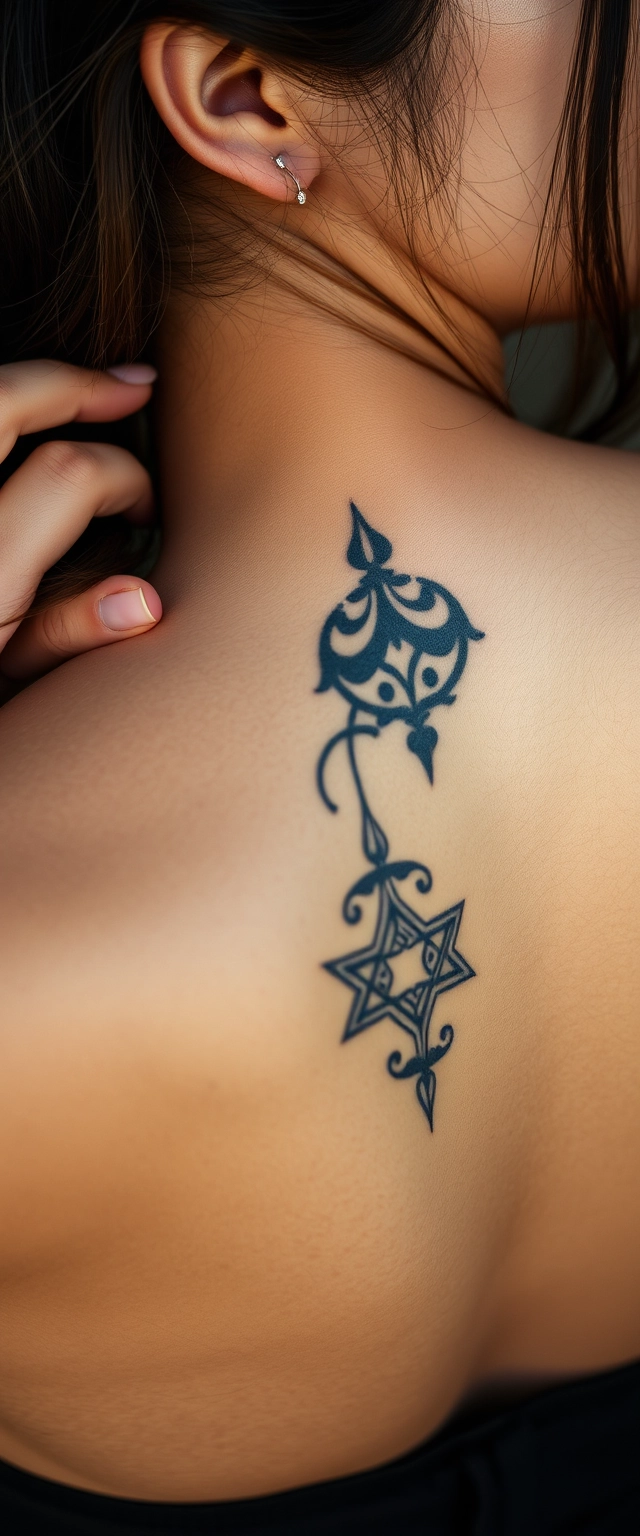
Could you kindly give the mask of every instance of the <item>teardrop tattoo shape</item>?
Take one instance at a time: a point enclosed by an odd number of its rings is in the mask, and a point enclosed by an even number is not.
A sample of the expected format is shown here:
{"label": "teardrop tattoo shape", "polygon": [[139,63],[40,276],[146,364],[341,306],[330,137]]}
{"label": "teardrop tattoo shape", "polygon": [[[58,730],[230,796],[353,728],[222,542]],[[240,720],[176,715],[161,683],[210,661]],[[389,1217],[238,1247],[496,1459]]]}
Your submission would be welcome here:
{"label": "teardrop tattoo shape", "polygon": [[[427,865],[412,859],[389,861],[389,841],[369,807],[356,756],[356,737],[377,737],[390,722],[401,719],[409,728],[406,745],[418,758],[433,785],[433,757],[439,734],[429,722],[433,709],[455,703],[455,687],[464,671],[470,643],[485,636],[472,626],[459,602],[446,588],[427,578],[395,573],[388,563],[393,553],[390,541],[367,522],[351,501],[352,529],[346,561],[362,574],[358,584],[329,615],[321,631],[319,649],[321,676],[317,693],[335,689],[349,705],[347,724],[326,744],[317,764],[317,787],[326,807],[334,813],[339,809],[326,790],[325,774],[328,760],[336,746],[344,741],[360,809],[362,850],[371,869],[351,887],[343,903],[343,919],[352,926],[360,922],[363,913],[362,900],[374,895],[378,904],[371,943],[326,963],[323,967],[354,992],[343,1036],[343,1042],[387,1017],[411,1036],[414,1051],[405,1062],[400,1051],[391,1052],[386,1067],[393,1078],[416,1078],[416,1097],[432,1131],[436,1081],[434,1065],[449,1050],[455,1034],[450,1023],[441,1026],[437,1045],[429,1044],[430,1023],[438,997],[476,975],[456,946],[465,901],[427,920],[414,910],[397,888],[411,876],[419,893],[428,894],[433,882]],[[411,951],[409,980],[404,955]]]}

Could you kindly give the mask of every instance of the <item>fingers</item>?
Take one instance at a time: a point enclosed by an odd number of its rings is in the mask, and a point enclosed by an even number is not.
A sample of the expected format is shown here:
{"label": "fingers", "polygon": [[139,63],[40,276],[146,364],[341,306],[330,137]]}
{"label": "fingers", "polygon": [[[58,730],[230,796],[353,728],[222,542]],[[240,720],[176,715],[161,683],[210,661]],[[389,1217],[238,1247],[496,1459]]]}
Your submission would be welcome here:
{"label": "fingers", "polygon": [[[148,583],[127,576],[114,578],[19,625],[19,615],[28,608],[43,574],[70,548],[93,517],[123,512],[135,522],[149,522],[154,508],[149,475],[131,454],[110,445],[49,441],[36,449],[0,490],[0,649],[3,653],[0,678],[5,680],[0,694],[58,665],[66,658],[153,627],[163,612],[159,597]],[[72,421],[111,421],[137,411],[148,401],[156,371],[144,365],[123,366],[110,373],[98,373],[47,360],[0,366],[0,461],[9,453],[19,435],[38,432]]]}
{"label": "fingers", "polygon": [[162,615],[162,603],[155,589],[145,580],[125,576],[108,578],[77,597],[52,606],[41,614],[23,622],[0,656],[0,674],[13,682],[26,683],[54,668],[74,656],[153,629]]}
{"label": "fingers", "polygon": [[[125,512],[135,521],[147,522],[152,515],[153,499],[150,478],[140,463],[129,453],[112,445],[61,441],[44,443],[35,450],[0,490],[0,624],[21,614],[28,607],[43,575],[72,545],[93,517]],[[13,632],[0,629],[0,650]]]}
{"label": "fingers", "polygon": [[149,399],[156,371],[146,365],[128,365],[109,373],[94,372],[50,360],[0,365],[0,460],[4,459],[20,435],[37,432],[73,421],[109,421],[122,418],[140,409]]}

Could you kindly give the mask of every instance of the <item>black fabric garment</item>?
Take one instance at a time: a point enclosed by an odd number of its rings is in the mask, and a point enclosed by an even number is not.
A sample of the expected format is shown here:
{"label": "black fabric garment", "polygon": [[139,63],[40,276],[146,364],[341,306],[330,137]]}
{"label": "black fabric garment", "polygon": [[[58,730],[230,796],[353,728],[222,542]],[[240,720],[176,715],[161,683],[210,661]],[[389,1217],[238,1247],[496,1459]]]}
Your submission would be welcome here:
{"label": "black fabric garment", "polygon": [[87,1493],[29,1475],[0,1461],[0,1528],[5,1535],[84,1536],[212,1536],[352,1536],[383,1536],[556,1536],[640,1536],[640,1363],[539,1393],[516,1406],[475,1423],[445,1429],[417,1451],[367,1473],[262,1498],[221,1503],[163,1504],[126,1500]]}

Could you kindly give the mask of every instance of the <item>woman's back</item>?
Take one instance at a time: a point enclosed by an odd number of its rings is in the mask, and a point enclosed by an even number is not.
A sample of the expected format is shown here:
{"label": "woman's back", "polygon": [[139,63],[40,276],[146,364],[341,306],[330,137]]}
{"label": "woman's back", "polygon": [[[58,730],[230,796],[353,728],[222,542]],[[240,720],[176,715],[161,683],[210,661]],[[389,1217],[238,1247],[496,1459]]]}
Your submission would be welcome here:
{"label": "woman's back", "polygon": [[[168,615],[154,635],[76,661],[14,700],[1,716],[0,791],[4,869],[0,964],[3,981],[0,1457],[78,1486],[144,1499],[227,1499],[341,1475],[400,1454],[432,1432],[467,1394],[497,1378],[545,1378],[602,1368],[638,1354],[640,987],[636,934],[638,867],[638,463],[630,456],[543,439],[446,381],[362,339],[343,340],[328,323],[267,328],[236,384],[226,367],[201,375],[188,313],[166,344],[160,421],[168,539],[157,579]],[[433,786],[426,752],[407,751],[407,721],[362,710],[355,720],[380,732],[341,741],[324,765],[332,816],[318,792],[315,768],[327,742],[348,726],[350,700],[334,686],[319,692],[318,641],[326,619],[367,574],[347,562],[351,500],[393,551],[377,546],[379,566],[440,584],[475,630],[451,706],[433,708]],[[364,850],[350,746],[369,809],[390,844],[386,863],[416,862],[432,874],[396,869],[394,889],[415,927],[394,946],[378,926],[381,858]],[[447,1049],[414,1071],[410,1010]],[[359,924],[343,920],[344,895],[368,873]],[[339,658],[359,641],[337,640]]]}

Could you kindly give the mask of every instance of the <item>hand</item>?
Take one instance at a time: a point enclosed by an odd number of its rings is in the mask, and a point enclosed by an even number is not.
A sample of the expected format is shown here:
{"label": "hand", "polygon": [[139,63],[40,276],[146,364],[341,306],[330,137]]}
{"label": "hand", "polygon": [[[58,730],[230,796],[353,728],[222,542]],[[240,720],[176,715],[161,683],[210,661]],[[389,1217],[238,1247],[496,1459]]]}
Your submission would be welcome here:
{"label": "hand", "polygon": [[[0,489],[0,683],[5,697],[73,656],[153,628],[163,614],[161,600],[149,582],[132,576],[109,576],[80,595],[52,604],[35,616],[21,620],[32,601],[42,576],[72,545],[93,517],[122,513],[136,523],[148,523],[153,517],[153,496],[148,474],[134,456],[119,447],[100,443],[53,441],[39,445]],[[118,369],[118,374],[96,373],[52,361],[38,361],[0,366],[0,463],[22,434],[42,431],[65,423],[116,420],[138,411],[149,399],[154,375],[151,368],[135,366]]]}

